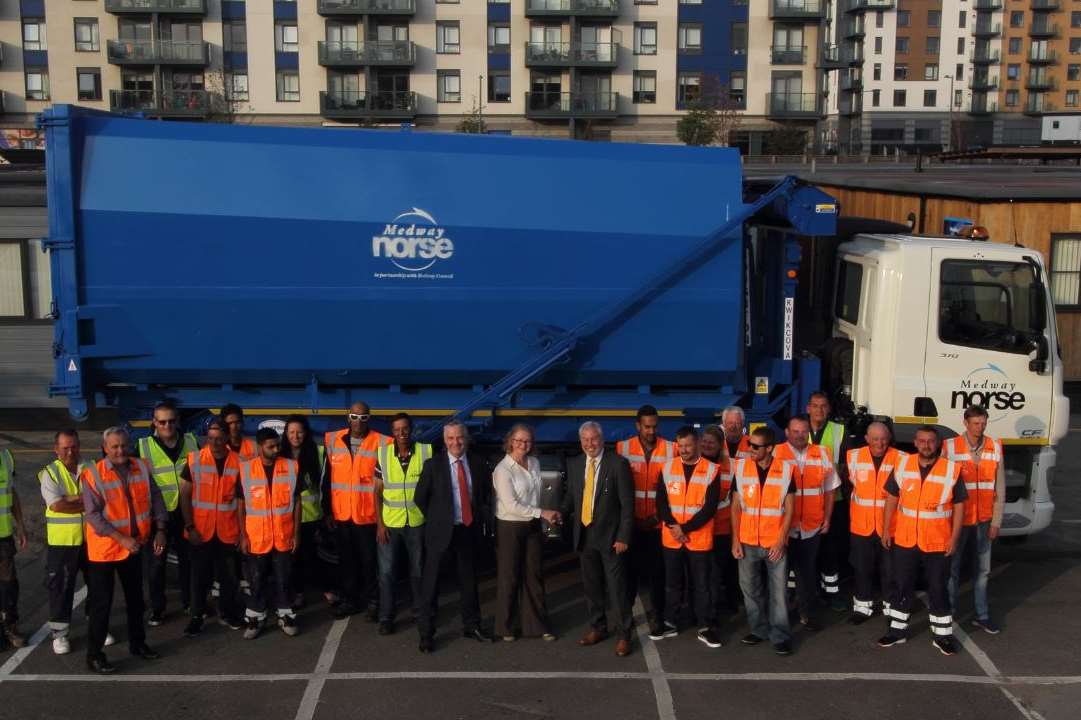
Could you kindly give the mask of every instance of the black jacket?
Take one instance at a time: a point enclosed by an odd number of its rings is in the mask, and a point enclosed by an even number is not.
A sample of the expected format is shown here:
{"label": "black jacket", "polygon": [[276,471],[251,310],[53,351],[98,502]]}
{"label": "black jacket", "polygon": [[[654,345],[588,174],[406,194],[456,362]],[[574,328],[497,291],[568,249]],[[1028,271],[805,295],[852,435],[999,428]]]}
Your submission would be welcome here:
{"label": "black jacket", "polygon": [[[450,544],[454,522],[454,504],[448,454],[444,449],[425,462],[414,495],[414,502],[425,516],[424,537],[426,546],[437,551],[445,550]],[[480,457],[467,451],[466,458],[472,482],[471,505],[473,517],[472,529],[479,535],[492,524],[491,517],[492,478],[490,469]]]}
{"label": "black jacket", "polygon": [[[599,549],[610,548],[616,540],[630,545],[634,523],[634,481],[628,461],[610,449],[605,449],[595,480],[596,488],[589,544]],[[573,547],[577,550],[581,549],[582,526],[580,521],[585,481],[585,454],[567,460],[567,490],[563,499],[564,527],[573,527]]]}

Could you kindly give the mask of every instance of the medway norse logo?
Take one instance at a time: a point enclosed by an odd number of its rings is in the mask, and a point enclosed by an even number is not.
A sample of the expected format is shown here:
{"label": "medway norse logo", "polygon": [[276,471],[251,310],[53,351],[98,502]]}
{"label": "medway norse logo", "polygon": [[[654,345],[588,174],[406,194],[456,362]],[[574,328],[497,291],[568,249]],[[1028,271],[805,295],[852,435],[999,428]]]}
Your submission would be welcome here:
{"label": "medway norse logo", "polygon": [[445,228],[441,226],[431,214],[421,209],[415,207],[398,215],[391,222],[386,223],[381,234],[372,237],[372,257],[389,259],[394,266],[406,273],[419,273],[429,270],[441,260],[451,259],[454,252],[454,244],[448,236]]}
{"label": "medway norse logo", "polygon": [[950,404],[952,409],[964,409],[977,404],[987,409],[1006,410],[1021,410],[1026,404],[1026,395],[1017,390],[1017,386],[1002,369],[991,363],[974,370],[961,380],[958,388],[952,391]]}

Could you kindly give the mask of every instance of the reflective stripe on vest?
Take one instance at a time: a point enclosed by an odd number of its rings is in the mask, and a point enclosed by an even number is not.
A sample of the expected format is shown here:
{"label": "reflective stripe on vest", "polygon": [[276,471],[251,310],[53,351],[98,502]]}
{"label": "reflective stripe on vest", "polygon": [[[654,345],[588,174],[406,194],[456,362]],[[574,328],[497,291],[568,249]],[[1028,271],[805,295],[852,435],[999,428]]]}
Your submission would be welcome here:
{"label": "reflective stripe on vest", "polygon": [[325,447],[330,484],[330,502],[332,514],[336,521],[350,521],[358,525],[372,524],[376,523],[374,492],[374,473],[378,459],[378,449],[392,442],[390,438],[374,431],[369,431],[354,456],[349,447],[349,429],[325,434]]}
{"label": "reflective stripe on vest", "polygon": [[15,468],[13,457],[7,448],[0,450],[0,538],[6,538],[12,536],[14,531],[13,504],[13,479]]}
{"label": "reflective stripe on vest", "polygon": [[[865,537],[877,534],[880,538],[883,534],[885,505],[888,494],[885,489],[885,485],[890,475],[903,461],[906,455],[892,447],[888,448],[876,472],[870,448],[865,447],[848,451],[847,463],[849,478],[852,485],[852,492],[850,500],[850,533]],[[891,524],[891,536],[896,527],[897,515],[895,512]]]}
{"label": "reflective stripe on vest", "polygon": [[974,459],[964,434],[944,441],[943,452],[946,457],[959,465],[961,478],[968,492],[968,498],[964,504],[964,525],[969,526],[992,520],[995,501],[995,488],[999,466],[1002,461],[1003,456],[1000,442],[987,436],[983,438],[979,461]]}
{"label": "reflective stripe on vest", "polygon": [[[304,486],[301,493],[302,515],[302,523],[314,522],[322,519],[320,478],[311,478],[305,475],[304,479]],[[323,468],[325,452],[324,448],[317,446],[319,468]]]}
{"label": "reflective stripe on vest", "polygon": [[279,457],[275,462],[271,479],[266,478],[261,457],[240,465],[241,482],[244,496],[245,516],[244,531],[248,539],[250,552],[257,555],[267,554],[272,550],[290,552],[295,544],[295,495],[298,469],[296,461]]}
{"label": "reflective stripe on vest", "polygon": [[656,519],[655,491],[656,485],[665,465],[675,456],[674,443],[658,437],[652,453],[647,461],[640,439],[637,435],[629,439],[617,442],[616,453],[627,459],[630,465],[635,487],[634,517],[640,520]]}
{"label": "reflective stripe on vest", "polygon": [[731,535],[731,499],[730,492],[733,481],[732,462],[726,455],[722,455],[722,461],[719,465],[720,499],[714,519],[713,528],[714,535]]}
{"label": "reflective stripe on vest", "polygon": [[805,450],[803,467],[797,462],[795,449],[787,442],[777,446],[774,456],[791,464],[796,484],[796,489],[791,526],[792,531],[801,529],[805,532],[812,533],[821,528],[825,518],[825,491],[824,484],[827,478],[827,469],[831,465],[828,452],[823,446],[809,444]]}
{"label": "reflective stripe on vest", "polygon": [[[840,463],[841,459],[839,456],[845,433],[844,425],[832,421],[828,421],[821,437],[821,442],[817,444],[824,448],[828,451],[831,463],[836,466]],[[843,500],[843,493],[835,492],[834,502],[839,502]],[[810,442],[814,446],[813,437]]]}
{"label": "reflective stripe on vest", "polygon": [[900,491],[898,502],[898,513],[894,542],[901,547],[910,548],[918,546],[923,552],[944,552],[952,534],[952,520],[954,509],[952,501],[952,493],[960,471],[958,465],[943,457],[939,458],[924,480],[921,475],[917,455],[907,455],[895,474]]}
{"label": "reflective stripe on vest", "polygon": [[234,544],[239,541],[239,521],[236,488],[240,470],[240,458],[234,451],[228,450],[220,477],[215,459],[208,446],[199,451],[188,454],[189,471],[192,483],[192,496],[193,524],[204,542],[216,537],[223,543]]}
{"label": "reflective stripe on vest", "polygon": [[[104,501],[103,518],[121,534],[136,538],[143,542],[149,540],[150,533],[151,495],[150,485],[152,476],[149,466],[140,458],[128,458],[129,465],[127,485],[128,493],[124,491],[124,483],[104,458],[95,464],[87,465],[81,477],[83,486],[94,489]],[[131,554],[110,535],[103,536],[98,534],[88,522],[85,529],[88,558],[94,562],[114,562],[126,559]],[[131,518],[128,502],[129,493],[135,517]],[[136,535],[132,534],[131,526],[134,520]]]}
{"label": "reflective stripe on vest", "polygon": [[[48,546],[63,546],[70,547],[82,545],[84,539],[83,526],[83,513],[64,513],[51,510],[47,504],[45,510],[46,537]],[[50,478],[62,491],[64,495],[78,497],[80,493],[78,480],[86,466],[80,461],[74,479],[64,465],[57,459],[45,467],[39,475],[39,482],[43,483]]]}
{"label": "reflective stripe on vest", "polygon": [[760,487],[756,462],[750,459],[738,459],[735,464],[734,479],[739,496],[740,512],[739,539],[741,543],[768,548],[775,544],[780,538],[784,517],[784,501],[791,483],[793,470],[790,463],[773,458],[765,482]]}
{"label": "reflective stripe on vest", "polygon": [[[684,473],[684,465],[682,459],[677,457],[665,464],[661,476],[666,492],[670,510],[677,524],[687,523],[703,506],[709,485],[718,471],[718,466],[706,459],[700,457],[688,482]],[[662,523],[661,528],[662,545],[675,550],[685,546],[690,551],[707,551],[713,548],[713,516],[703,526],[689,533],[689,541],[685,544],[677,542],[668,526]]]}
{"label": "reflective stripe on vest", "polygon": [[404,472],[397,454],[396,447],[393,443],[379,449],[379,465],[382,475],[383,488],[382,495],[382,511],[383,523],[386,527],[397,528],[424,525],[424,515],[414,503],[414,493],[424,462],[431,457],[432,451],[431,445],[423,443],[416,443],[407,467]]}
{"label": "reflective stripe on vest", "polygon": [[173,463],[165,452],[152,437],[146,437],[138,440],[139,456],[150,464],[153,473],[154,479],[160,490],[167,511],[172,512],[177,508],[179,500],[179,479],[190,453],[198,451],[198,445],[194,436],[189,433],[185,433],[182,438],[181,450],[177,462]]}

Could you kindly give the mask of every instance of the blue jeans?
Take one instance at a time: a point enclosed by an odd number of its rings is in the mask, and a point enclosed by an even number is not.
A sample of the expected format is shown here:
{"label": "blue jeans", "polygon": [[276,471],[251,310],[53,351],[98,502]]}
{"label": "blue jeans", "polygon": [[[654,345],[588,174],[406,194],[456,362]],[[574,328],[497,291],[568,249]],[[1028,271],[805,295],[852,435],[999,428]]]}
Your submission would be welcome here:
{"label": "blue jeans", "polygon": [[403,552],[407,554],[413,605],[414,617],[419,617],[419,605],[421,594],[423,527],[413,527],[408,526],[400,528],[387,528],[389,539],[387,544],[377,544],[379,579],[379,622],[393,622],[395,615],[395,605],[394,596],[395,582],[394,571]]}
{"label": "blue jeans", "polygon": [[738,561],[740,586],[744,595],[746,613],[752,634],[775,644],[790,641],[790,635],[786,595],[787,573],[787,553],[774,563],[768,559],[769,549],[742,543],[744,557]]}
{"label": "blue jeans", "polygon": [[974,601],[977,619],[989,620],[988,591],[988,582],[991,565],[991,554],[992,542],[989,534],[990,528],[990,520],[971,526],[964,527],[958,540],[958,545],[952,556],[952,564],[951,575],[948,587],[951,608],[954,615],[958,614],[958,606],[957,597],[962,567],[967,557],[975,557],[973,584]]}

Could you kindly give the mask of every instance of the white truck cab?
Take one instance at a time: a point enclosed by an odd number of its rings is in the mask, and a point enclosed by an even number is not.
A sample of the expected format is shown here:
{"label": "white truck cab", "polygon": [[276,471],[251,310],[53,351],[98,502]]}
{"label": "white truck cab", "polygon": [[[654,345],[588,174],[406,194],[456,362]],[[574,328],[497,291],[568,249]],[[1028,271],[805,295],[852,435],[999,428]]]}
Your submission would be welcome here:
{"label": "white truck cab", "polygon": [[963,433],[962,413],[969,405],[984,405],[990,415],[986,433],[1003,441],[1005,457],[1007,493],[1002,535],[1034,534],[1049,525],[1054,507],[1049,490],[1050,474],[1056,463],[1055,444],[1068,433],[1069,403],[1063,392],[1063,369],[1057,343],[1054,307],[1049,296],[1043,259],[1037,251],[1009,245],[961,238],[896,235],[857,235],[838,247],[833,333],[852,342],[850,401],[872,415],[892,418],[898,443],[911,442],[916,427],[925,424],[937,425],[944,438]]}

